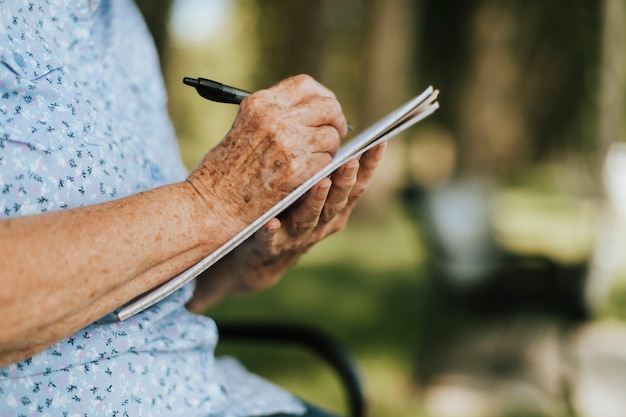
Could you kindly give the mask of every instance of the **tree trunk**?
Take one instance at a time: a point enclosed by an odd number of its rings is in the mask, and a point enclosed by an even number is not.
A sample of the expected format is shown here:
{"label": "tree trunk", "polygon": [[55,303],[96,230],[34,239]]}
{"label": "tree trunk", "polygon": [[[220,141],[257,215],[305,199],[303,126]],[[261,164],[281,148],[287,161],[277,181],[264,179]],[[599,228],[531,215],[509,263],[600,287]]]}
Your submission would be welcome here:
{"label": "tree trunk", "polygon": [[361,91],[363,95],[361,114],[363,124],[369,124],[399,105],[416,93],[412,88],[413,74],[413,57],[417,40],[415,17],[416,2],[412,0],[366,0],[365,4],[366,20],[364,27],[363,76]]}
{"label": "tree trunk", "polygon": [[[417,40],[416,10],[420,2],[412,0],[366,0],[365,6],[364,45],[362,63],[361,99],[358,126],[366,126],[400,105],[418,92],[413,88],[414,74],[414,57]],[[366,210],[373,214],[385,212],[385,204],[403,183],[406,173],[406,142],[398,137],[389,142],[385,158],[369,190],[364,196],[359,206],[361,210]]]}
{"label": "tree trunk", "polygon": [[603,5],[602,45],[601,68],[599,84],[599,101],[600,105],[598,119],[598,147],[601,157],[605,155],[608,148],[612,143],[624,140],[624,124],[622,120],[624,116],[624,79],[625,75],[624,56],[626,45],[623,26],[626,17],[624,0],[604,0]]}
{"label": "tree trunk", "polygon": [[317,78],[320,72],[320,63],[324,46],[322,13],[325,0],[263,0],[258,2],[257,27],[257,41],[259,48],[259,57],[260,63],[256,77],[260,86],[265,87],[289,76],[305,73]]}
{"label": "tree trunk", "polygon": [[470,46],[471,60],[467,71],[465,85],[460,97],[461,101],[459,119],[459,156],[460,172],[471,175],[498,175],[526,162],[529,156],[530,139],[527,124],[524,119],[524,104],[519,86],[522,85],[522,66],[518,56],[511,46],[515,43],[519,23],[509,2],[487,0],[482,2],[476,11],[470,26]]}

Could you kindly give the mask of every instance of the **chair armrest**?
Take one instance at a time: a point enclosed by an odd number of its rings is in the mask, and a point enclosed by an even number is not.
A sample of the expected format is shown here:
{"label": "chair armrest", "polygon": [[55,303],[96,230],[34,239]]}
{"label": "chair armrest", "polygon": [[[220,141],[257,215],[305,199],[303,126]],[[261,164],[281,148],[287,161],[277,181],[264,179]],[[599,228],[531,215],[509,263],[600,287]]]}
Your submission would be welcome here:
{"label": "chair armrest", "polygon": [[363,390],[357,368],[349,355],[333,338],[318,329],[305,325],[288,323],[270,322],[217,321],[220,338],[230,340],[251,340],[255,341],[296,345],[307,349],[318,355],[322,359],[328,363],[337,374],[344,387],[351,417],[365,417],[365,402]]}

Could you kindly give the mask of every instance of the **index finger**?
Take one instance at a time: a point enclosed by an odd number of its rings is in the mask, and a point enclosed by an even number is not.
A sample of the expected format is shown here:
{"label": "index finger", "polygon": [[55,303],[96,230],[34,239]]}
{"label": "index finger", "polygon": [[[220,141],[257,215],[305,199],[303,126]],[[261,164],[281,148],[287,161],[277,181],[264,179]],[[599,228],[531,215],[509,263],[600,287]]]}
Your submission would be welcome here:
{"label": "index finger", "polygon": [[327,88],[308,75],[303,74],[288,78],[282,81],[265,91],[271,94],[276,102],[284,106],[293,106],[309,100],[315,97],[327,97],[336,99],[335,94]]}
{"label": "index finger", "polygon": [[344,138],[348,131],[347,122],[344,116],[340,105],[337,100],[327,97],[315,97],[289,109],[288,112],[294,115],[303,124],[307,126],[313,127],[330,126],[337,130],[340,138]]}

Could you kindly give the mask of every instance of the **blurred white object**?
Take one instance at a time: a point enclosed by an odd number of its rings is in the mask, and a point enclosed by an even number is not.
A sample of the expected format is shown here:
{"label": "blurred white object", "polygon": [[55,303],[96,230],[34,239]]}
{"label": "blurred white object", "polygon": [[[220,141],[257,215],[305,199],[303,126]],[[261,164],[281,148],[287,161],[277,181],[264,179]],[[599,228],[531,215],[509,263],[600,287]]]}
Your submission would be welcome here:
{"label": "blurred white object", "polygon": [[427,204],[437,242],[446,257],[441,266],[447,270],[449,283],[459,287],[470,287],[480,284],[488,277],[491,270],[494,266],[494,244],[492,236],[492,189],[486,182],[466,180],[450,183],[431,192]]}
{"label": "blurred white object", "polygon": [[612,145],[609,150],[604,165],[604,182],[609,199],[622,219],[626,218],[626,143],[619,142]]}
{"label": "blurred white object", "polygon": [[594,322],[584,325],[573,335],[569,353],[576,364],[576,377],[572,379],[572,402],[578,416],[585,417],[622,417],[626,415],[626,398],[624,394],[626,387],[624,375],[626,374],[626,354],[623,347],[626,343],[626,326],[622,323],[615,321],[604,320]]}
{"label": "blurred white object", "polygon": [[590,264],[590,269],[585,292],[585,298],[590,311],[597,314],[606,308],[612,284],[626,256],[626,144],[620,142],[612,145],[607,154],[602,171],[607,200],[606,214],[602,217],[597,235],[594,250]]}

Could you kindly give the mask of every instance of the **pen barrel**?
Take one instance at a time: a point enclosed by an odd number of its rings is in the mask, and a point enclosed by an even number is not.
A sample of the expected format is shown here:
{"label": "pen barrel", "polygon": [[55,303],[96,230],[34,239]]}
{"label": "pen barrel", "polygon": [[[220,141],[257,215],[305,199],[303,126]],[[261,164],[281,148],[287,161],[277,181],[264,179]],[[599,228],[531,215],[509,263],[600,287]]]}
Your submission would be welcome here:
{"label": "pen barrel", "polygon": [[194,87],[197,91],[199,95],[206,99],[216,102],[236,104],[240,104],[242,100],[249,96],[251,93],[247,91],[225,85],[215,81],[203,78],[194,79],[194,78],[185,77],[183,80],[184,84]]}
{"label": "pen barrel", "polygon": [[221,97],[223,100],[222,102],[238,104],[252,93],[232,87],[224,85],[222,87]]}

